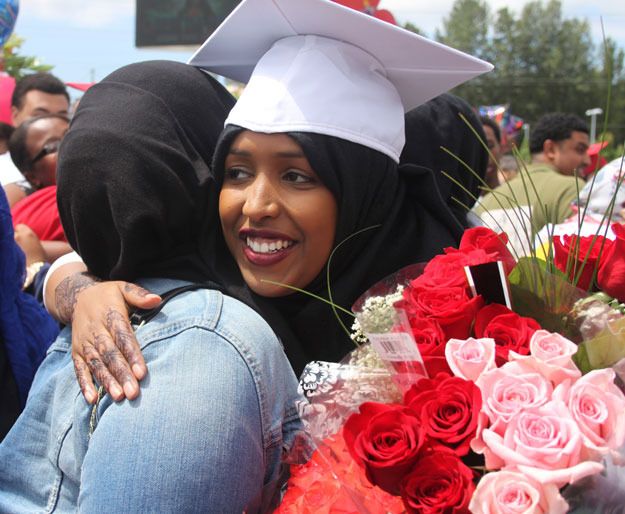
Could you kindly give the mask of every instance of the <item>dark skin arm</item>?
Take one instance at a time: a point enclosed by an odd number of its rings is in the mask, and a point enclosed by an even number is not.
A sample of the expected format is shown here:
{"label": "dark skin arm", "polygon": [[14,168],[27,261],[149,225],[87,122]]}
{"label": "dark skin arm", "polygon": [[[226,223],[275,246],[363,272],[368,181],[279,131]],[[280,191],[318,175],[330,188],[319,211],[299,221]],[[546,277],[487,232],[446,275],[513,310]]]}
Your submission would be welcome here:
{"label": "dark skin arm", "polygon": [[72,326],[72,357],[77,378],[84,396],[88,403],[93,403],[98,399],[93,377],[100,383],[114,400],[133,399],[139,395],[139,382],[148,372],[129,320],[129,312],[135,308],[147,309],[155,307],[161,301],[160,297],[134,284],[121,281],[102,282],[88,273],[83,263],[71,263],[58,268],[48,280],[45,293],[47,308],[56,319]]}

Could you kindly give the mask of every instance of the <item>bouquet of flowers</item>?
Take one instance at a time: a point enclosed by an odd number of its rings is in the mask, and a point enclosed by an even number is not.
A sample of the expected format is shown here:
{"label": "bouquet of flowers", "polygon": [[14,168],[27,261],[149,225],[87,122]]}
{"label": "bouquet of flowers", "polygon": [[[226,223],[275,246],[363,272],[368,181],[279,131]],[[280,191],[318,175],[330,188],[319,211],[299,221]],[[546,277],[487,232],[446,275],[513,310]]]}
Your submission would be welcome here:
{"label": "bouquet of flowers", "polygon": [[625,330],[625,321],[623,315],[625,307],[621,302],[625,301],[625,226],[617,223],[610,227],[615,239],[610,239],[600,235],[584,236],[568,235],[553,237],[554,263],[558,271],[564,275],[570,283],[583,290],[595,294],[580,299],[571,310],[571,316],[576,322],[582,342],[576,357],[577,365],[585,372],[590,370],[614,365],[625,356],[625,346],[622,341]]}
{"label": "bouquet of flowers", "polygon": [[[564,270],[549,274],[526,263],[516,263],[506,248],[507,237],[482,227],[466,231],[458,249],[449,248],[424,266],[410,267],[371,289],[354,307],[357,318],[354,340],[371,342],[357,349],[344,364],[312,363],[305,370],[301,385],[309,401],[301,407],[302,418],[317,448],[309,463],[293,467],[289,487],[278,512],[287,512],[531,513],[565,513],[570,508],[563,494],[572,483],[581,484],[602,472],[607,461],[609,467],[622,462],[620,450],[625,443],[625,396],[615,383],[615,370],[605,367],[583,373],[573,360],[581,342],[591,349],[607,330],[621,346],[625,345],[613,326],[624,317],[612,306],[603,326],[590,331],[579,328],[587,321],[590,301],[574,280],[566,279],[571,268],[570,257]],[[604,243],[604,265],[614,269],[618,248]],[[510,277],[498,287],[492,287],[495,276]],[[592,368],[586,355],[582,362]]]}

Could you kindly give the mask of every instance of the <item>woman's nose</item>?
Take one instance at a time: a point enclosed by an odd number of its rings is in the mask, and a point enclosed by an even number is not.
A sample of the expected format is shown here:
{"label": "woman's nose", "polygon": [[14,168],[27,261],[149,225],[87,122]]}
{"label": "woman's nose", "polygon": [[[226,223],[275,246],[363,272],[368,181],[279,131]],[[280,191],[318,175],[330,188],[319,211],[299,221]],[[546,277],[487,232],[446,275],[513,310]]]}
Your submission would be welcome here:
{"label": "woman's nose", "polygon": [[253,220],[261,220],[264,218],[273,218],[277,217],[280,211],[280,202],[279,195],[271,181],[259,174],[246,190],[246,196],[243,208],[243,214]]}

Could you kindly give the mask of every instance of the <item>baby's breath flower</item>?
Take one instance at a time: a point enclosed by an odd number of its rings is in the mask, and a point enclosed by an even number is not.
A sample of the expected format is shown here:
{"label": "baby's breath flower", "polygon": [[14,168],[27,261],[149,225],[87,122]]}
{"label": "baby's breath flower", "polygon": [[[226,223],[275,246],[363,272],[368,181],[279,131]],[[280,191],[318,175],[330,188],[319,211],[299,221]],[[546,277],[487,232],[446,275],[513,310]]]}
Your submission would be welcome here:
{"label": "baby's breath flower", "polygon": [[379,368],[384,369],[385,367],[377,352],[369,345],[364,345],[350,353],[350,357],[348,363],[349,365],[370,368]]}
{"label": "baby's breath flower", "polygon": [[401,300],[404,287],[399,284],[395,292],[385,296],[373,296],[367,299],[364,303],[361,311],[356,313],[358,324],[356,337],[360,337],[359,334],[364,333],[385,333],[390,331],[397,323],[397,316],[394,305],[397,301]]}
{"label": "baby's breath flower", "polygon": [[368,338],[363,332],[358,319],[355,319],[353,323],[351,328],[352,332],[351,331],[350,337],[356,344],[358,346],[368,343]]}

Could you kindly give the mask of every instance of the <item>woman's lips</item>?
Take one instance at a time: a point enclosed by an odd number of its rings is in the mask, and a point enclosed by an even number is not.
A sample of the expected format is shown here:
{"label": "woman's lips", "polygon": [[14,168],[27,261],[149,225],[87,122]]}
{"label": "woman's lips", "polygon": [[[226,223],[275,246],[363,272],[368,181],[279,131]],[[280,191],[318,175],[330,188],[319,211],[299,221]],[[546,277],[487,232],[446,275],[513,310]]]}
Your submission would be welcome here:
{"label": "woman's lips", "polygon": [[250,263],[259,266],[271,266],[285,259],[291,252],[297,242],[285,236],[276,234],[269,234],[265,232],[261,234],[243,230],[240,236],[242,240],[244,254]]}

